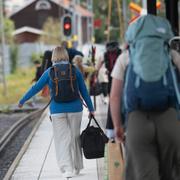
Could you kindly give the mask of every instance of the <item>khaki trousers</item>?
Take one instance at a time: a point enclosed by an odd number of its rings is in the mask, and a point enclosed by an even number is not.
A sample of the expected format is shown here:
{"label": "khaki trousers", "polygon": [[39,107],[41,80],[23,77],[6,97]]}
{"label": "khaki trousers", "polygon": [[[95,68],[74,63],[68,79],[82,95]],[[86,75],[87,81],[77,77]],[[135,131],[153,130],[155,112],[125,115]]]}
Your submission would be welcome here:
{"label": "khaki trousers", "polygon": [[73,171],[75,168],[79,170],[83,168],[83,164],[81,147],[80,142],[80,129],[82,117],[82,112],[79,112],[75,113],[61,113],[53,115],[51,115],[53,127],[53,131],[55,147],[57,162],[62,173],[66,171]]}
{"label": "khaki trousers", "polygon": [[127,153],[126,158],[126,172],[125,179],[128,180],[180,180],[180,121],[177,117],[177,111],[173,107],[164,112],[147,112],[135,111],[129,114],[128,121],[127,129],[126,146]]}

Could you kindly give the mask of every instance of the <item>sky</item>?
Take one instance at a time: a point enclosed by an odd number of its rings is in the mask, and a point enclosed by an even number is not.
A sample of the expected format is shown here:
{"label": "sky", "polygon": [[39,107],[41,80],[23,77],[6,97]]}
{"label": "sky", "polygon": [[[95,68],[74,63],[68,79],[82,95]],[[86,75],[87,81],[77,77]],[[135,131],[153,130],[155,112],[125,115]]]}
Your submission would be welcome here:
{"label": "sky", "polygon": [[13,13],[11,12],[15,11],[24,5],[24,3],[26,3],[31,0],[5,0],[5,10],[7,14],[7,15]]}

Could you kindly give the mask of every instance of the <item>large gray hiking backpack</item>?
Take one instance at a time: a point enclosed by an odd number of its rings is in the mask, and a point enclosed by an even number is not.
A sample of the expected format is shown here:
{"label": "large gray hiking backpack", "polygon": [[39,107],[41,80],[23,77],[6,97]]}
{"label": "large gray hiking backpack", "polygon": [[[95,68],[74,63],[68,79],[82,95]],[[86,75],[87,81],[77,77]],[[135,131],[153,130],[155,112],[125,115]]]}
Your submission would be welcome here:
{"label": "large gray hiking backpack", "polygon": [[130,59],[127,71],[125,82],[125,95],[124,99],[125,107],[128,112],[139,109],[146,110],[163,110],[169,107],[173,107],[177,105],[180,101],[177,84],[176,77],[173,66],[171,60],[170,50],[168,42],[173,37],[173,33],[170,25],[168,21],[164,18],[152,15],[147,15],[140,17],[137,21],[130,25],[126,33],[126,40],[129,45],[129,55]]}

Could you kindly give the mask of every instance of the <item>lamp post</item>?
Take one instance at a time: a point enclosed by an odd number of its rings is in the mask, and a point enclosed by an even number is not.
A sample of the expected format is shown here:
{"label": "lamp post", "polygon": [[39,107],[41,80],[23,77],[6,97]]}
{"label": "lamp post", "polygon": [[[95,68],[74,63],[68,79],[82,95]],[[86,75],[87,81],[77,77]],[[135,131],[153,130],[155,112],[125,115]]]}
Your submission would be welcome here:
{"label": "lamp post", "polygon": [[143,9],[147,9],[147,0],[142,0],[142,5]]}
{"label": "lamp post", "polygon": [[7,91],[7,86],[5,76],[5,60],[4,62],[5,56],[4,52],[5,48],[5,43],[4,28],[4,23],[3,8],[3,0],[0,0],[0,23],[1,39],[1,48],[2,46],[1,50],[0,55],[2,74],[3,89],[3,93],[6,97]]}
{"label": "lamp post", "polygon": [[156,4],[156,0],[147,0],[147,10],[148,14],[150,14],[157,15]]}
{"label": "lamp post", "polygon": [[122,3],[123,9],[123,16],[124,20],[123,18],[124,24],[124,29],[126,32],[127,26],[128,28],[128,24],[127,21],[128,23],[127,16],[127,1],[125,0],[123,0],[123,5]]}
{"label": "lamp post", "polygon": [[179,20],[178,11],[178,0],[165,0],[166,6],[166,16],[167,18],[170,22],[172,26],[174,32],[177,37],[179,34],[179,23],[178,18]]}

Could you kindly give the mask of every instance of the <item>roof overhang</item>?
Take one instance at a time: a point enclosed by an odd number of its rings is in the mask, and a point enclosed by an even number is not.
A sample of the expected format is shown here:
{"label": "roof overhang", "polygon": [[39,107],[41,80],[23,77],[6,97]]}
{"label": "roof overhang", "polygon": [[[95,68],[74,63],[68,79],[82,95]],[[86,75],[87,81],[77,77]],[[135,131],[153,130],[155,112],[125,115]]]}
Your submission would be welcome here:
{"label": "roof overhang", "polygon": [[40,35],[44,33],[43,31],[38,29],[26,26],[25,26],[23,27],[22,27],[18,29],[17,29],[12,33],[14,36],[19,34],[27,32],[30,33],[38,35]]}

